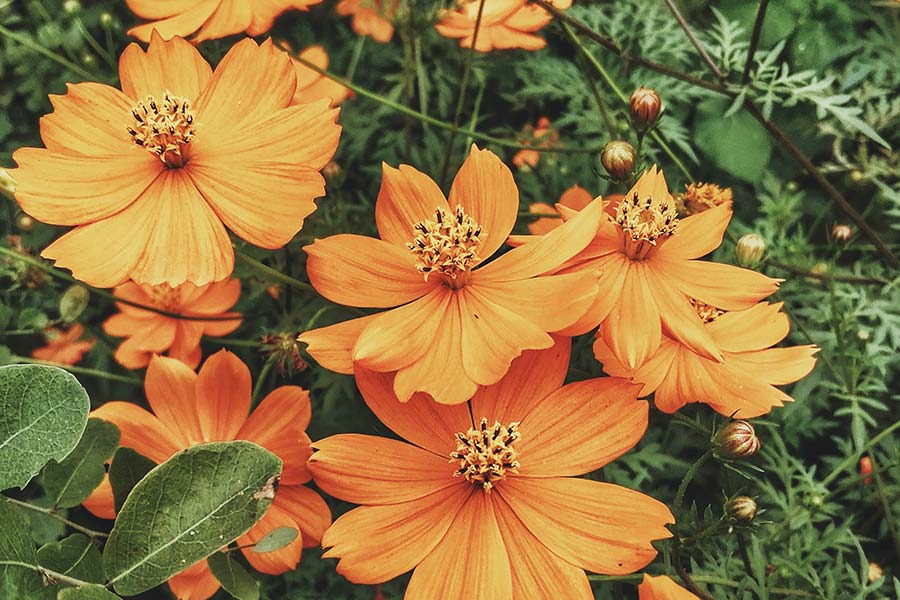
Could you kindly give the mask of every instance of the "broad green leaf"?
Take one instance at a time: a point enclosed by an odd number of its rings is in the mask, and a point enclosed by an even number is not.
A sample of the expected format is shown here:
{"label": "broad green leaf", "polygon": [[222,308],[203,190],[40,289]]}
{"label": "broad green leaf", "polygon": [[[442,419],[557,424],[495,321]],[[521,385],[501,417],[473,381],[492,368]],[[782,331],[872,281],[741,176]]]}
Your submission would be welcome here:
{"label": "broad green leaf", "polygon": [[135,486],[122,507],[104,551],[104,566],[116,592],[123,595],[135,595],[153,587],[231,542],[251,528],[266,512],[274,495],[274,483],[281,470],[281,459],[259,446],[245,440],[198,445],[177,454],[152,470]]}
{"label": "broad green leaf", "polygon": [[228,553],[216,552],[208,558],[208,564],[212,573],[222,586],[225,591],[238,600],[258,600],[260,595],[258,582],[236,561]]}
{"label": "broad green leaf", "polygon": [[17,325],[19,329],[42,329],[46,327],[49,321],[48,316],[43,312],[33,307],[29,307],[22,310],[19,314]]}
{"label": "broad green leaf", "polygon": [[48,464],[43,471],[42,483],[45,490],[56,506],[67,508],[79,505],[100,485],[105,474],[105,463],[119,445],[120,433],[115,424],[91,417],[88,421],[84,434],[75,449],[61,462]]}
{"label": "broad green leaf", "polygon": [[90,405],[87,393],[73,375],[59,368],[41,365],[10,365],[0,367],[0,490],[15,486],[22,489],[52,458],[60,462],[75,448],[86,426]]}
{"label": "broad green leaf", "polygon": [[0,499],[0,559],[0,598],[16,599],[21,598],[30,600],[48,598],[52,596],[52,591],[45,589],[42,577],[35,569],[38,564],[37,553],[31,538],[25,518],[20,510],[5,500]]}
{"label": "broad green leaf", "polygon": [[58,596],[58,600],[122,600],[116,595],[99,585],[90,585],[74,588],[68,588],[61,590]]}
{"label": "broad green leaf", "polygon": [[297,529],[289,527],[278,527],[270,532],[261,539],[252,547],[252,552],[261,554],[275,551],[285,547],[295,540],[300,532]]}
{"label": "broad green leaf", "polygon": [[71,285],[63,294],[60,299],[59,311],[62,318],[66,323],[71,323],[75,321],[88,306],[90,295],[86,287],[79,285]]}
{"label": "broad green leaf", "polygon": [[136,484],[151,470],[156,466],[154,462],[130,448],[122,447],[115,452],[109,468],[109,481],[113,491],[115,511],[119,512],[127,497]]}
{"label": "broad green leaf", "polygon": [[729,104],[728,100],[712,99],[701,103],[695,127],[695,139],[700,149],[716,166],[741,179],[751,182],[758,182],[765,172],[770,160],[772,149],[772,143],[765,129],[746,111],[739,111],[728,117],[723,116],[728,112]]}
{"label": "broad green leaf", "polygon": [[82,534],[74,534],[58,542],[44,545],[37,552],[37,560],[40,565],[55,572],[77,579],[91,583],[101,584],[105,582],[102,564],[102,557],[99,549],[88,537]]}
{"label": "broad green leaf", "polygon": [[[39,547],[49,543],[57,542],[66,535],[66,525],[58,519],[46,513],[35,511],[23,511],[30,528],[32,539]],[[43,508],[52,508],[52,501],[45,496],[41,496],[29,499],[30,504]],[[66,518],[68,511],[64,509],[60,509],[54,515]]]}

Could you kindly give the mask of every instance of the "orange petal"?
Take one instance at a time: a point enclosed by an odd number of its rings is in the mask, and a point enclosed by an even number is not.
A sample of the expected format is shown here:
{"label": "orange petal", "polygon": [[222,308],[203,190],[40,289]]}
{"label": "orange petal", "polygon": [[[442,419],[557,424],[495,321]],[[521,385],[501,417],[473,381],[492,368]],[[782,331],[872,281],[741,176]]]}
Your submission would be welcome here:
{"label": "orange petal", "polygon": [[178,600],[207,600],[214,595],[220,586],[219,581],[211,574],[206,558],[167,580],[169,587]]}
{"label": "orange petal", "polygon": [[406,249],[375,238],[351,234],[339,234],[315,242],[303,248],[308,253],[307,270],[310,281],[320,294],[337,303],[353,306],[386,308],[405,304],[423,296],[438,285],[434,279],[428,283],[416,269],[413,255]]}
{"label": "orange petal", "polygon": [[506,376],[494,385],[480,388],[471,400],[471,408],[475,423],[486,417],[490,424],[498,420],[504,424],[522,420],[531,412],[532,408],[555,390],[561,386],[567,374],[571,349],[571,338],[553,336],[554,345],[547,349],[526,351],[512,362]]}
{"label": "orange petal", "polygon": [[811,345],[786,348],[772,348],[749,352],[728,355],[728,366],[749,376],[773,385],[784,385],[796,382],[810,373],[816,364],[815,355],[819,349]]}
{"label": "orange petal", "polygon": [[675,351],[670,350],[672,356],[670,365],[666,374],[659,382],[654,392],[654,404],[660,411],[671,414],[675,412],[689,402],[699,402],[704,396],[688,395],[682,391],[691,387],[691,382],[683,380],[683,374],[698,381],[707,378],[706,372],[701,363],[707,361],[681,345],[664,341],[662,348],[667,346]]}
{"label": "orange petal", "polygon": [[292,8],[306,10],[308,6],[316,4],[323,0],[253,0],[253,2],[247,4],[252,6],[253,14],[253,18],[250,26],[246,29],[248,35],[255,37],[263,34],[270,30],[276,18]]}
{"label": "orange petal", "polygon": [[522,437],[517,446],[521,459],[520,475],[526,477],[553,477],[585,474],[600,468],[627,452],[636,445],[647,429],[649,408],[647,402],[636,400],[640,387],[624,379],[612,377],[604,377],[569,384],[557,390],[535,406],[520,423]]}
{"label": "orange petal", "polygon": [[[145,325],[131,332],[134,336],[123,341],[116,350],[114,356],[117,362],[128,369],[136,370],[148,366],[154,354],[162,353],[169,347],[174,340],[175,325],[171,321],[163,322],[147,321]],[[160,345],[159,349],[147,349],[148,344]],[[147,332],[146,336],[141,332]],[[170,341],[165,342],[166,338]]]}
{"label": "orange petal", "polygon": [[[135,101],[145,100],[148,95],[153,95],[159,102],[168,91],[177,96],[185,97],[193,103],[207,86],[212,75],[212,69],[195,46],[180,38],[163,41],[159,34],[164,32],[161,27],[152,36],[146,54],[138,44],[130,44],[122,54],[119,63],[119,73],[123,92]],[[128,120],[123,126],[130,124],[132,120]]]}
{"label": "orange petal", "polygon": [[385,241],[405,247],[406,243],[413,239],[413,226],[422,221],[434,218],[436,208],[448,208],[447,201],[437,184],[428,176],[408,165],[400,165],[398,170],[382,162],[382,181],[375,207],[375,218],[380,237]]}
{"label": "orange petal", "polygon": [[583,569],[577,567],[561,559],[540,542],[525,526],[498,494],[494,503],[494,511],[501,534],[510,562],[514,598],[564,598],[568,600],[590,600],[594,598],[589,581]]}
{"label": "orange petal", "polygon": [[639,600],[700,600],[697,596],[678,585],[671,579],[664,575],[654,577],[645,573],[642,582],[638,587]]}
{"label": "orange petal", "polygon": [[298,337],[298,341],[308,344],[307,351],[319,364],[333,371],[346,374],[353,374],[354,366],[352,358],[352,351],[362,331],[379,315],[376,314],[349,320],[326,327],[304,332]]}
{"label": "orange petal", "polygon": [[199,295],[189,303],[190,314],[217,315],[225,312],[236,304],[241,294],[241,283],[239,279],[233,278],[227,280],[216,282],[204,288],[198,288]]}
{"label": "orange petal", "polygon": [[583,315],[576,321],[569,326],[559,331],[560,335],[580,335],[597,327],[609,314],[612,309],[620,299],[620,293],[629,270],[630,260],[621,253],[612,253],[605,256],[592,259],[580,265],[567,268],[560,273],[577,272],[585,270],[599,274],[598,289],[593,301]]}
{"label": "orange petal", "polygon": [[593,201],[594,197],[590,192],[576,184],[566,190],[559,199],[559,203],[569,208],[580,211],[587,207]]}
{"label": "orange petal", "polygon": [[405,600],[432,600],[436,598],[459,598],[487,600],[512,600],[512,582],[510,562],[497,523],[491,498],[488,494],[476,491],[460,509],[445,536],[424,560],[415,569],[406,590]]}
{"label": "orange petal", "polygon": [[447,458],[457,447],[455,433],[467,431],[472,425],[472,420],[467,407],[463,404],[451,405],[440,405],[424,394],[416,394],[402,405],[394,392],[394,373],[380,373],[358,366],[355,373],[357,385],[366,403],[378,419],[398,435],[406,440],[443,458]]}
{"label": "orange petal", "polygon": [[137,16],[143,19],[160,19],[169,17],[184,12],[184,0],[125,0],[128,7]]}
{"label": "orange petal", "polygon": [[748,309],[741,311],[728,312],[706,326],[710,334],[722,350],[732,352],[743,352],[767,348],[779,342],[788,335],[790,327],[788,317],[780,311],[784,303],[769,304],[765,303],[759,303]]}
{"label": "orange petal", "polygon": [[153,412],[163,425],[170,430],[173,439],[183,448],[205,441],[201,427],[201,417],[197,411],[197,402],[194,391],[197,376],[192,369],[176,359],[154,356],[147,371],[145,381],[145,389],[148,402]]}
{"label": "orange petal", "polygon": [[311,453],[309,446],[299,443],[309,422],[311,411],[308,391],[296,386],[282,386],[269,393],[247,419],[236,434],[236,438],[255,442],[281,458],[283,465],[281,476],[281,483],[289,485],[306,483],[310,478],[310,474],[306,467],[306,462]]}
{"label": "orange petal", "polygon": [[453,476],[457,467],[449,461],[449,456],[441,457],[415,446],[391,439],[359,434],[338,434],[313,443],[314,452],[308,463],[317,485],[331,495],[356,504],[392,504],[417,499],[454,485],[459,485],[461,480]]}
{"label": "orange petal", "polygon": [[167,355],[185,364],[193,370],[199,366],[202,356],[200,345],[203,332],[203,325],[198,323],[184,320],[176,320],[176,333]]}
{"label": "orange petal", "polygon": [[221,350],[208,358],[199,372],[196,384],[197,407],[204,441],[227,441],[234,440],[248,416],[251,399],[251,376],[248,368],[237,356],[226,350]]}
{"label": "orange petal", "polygon": [[114,401],[105,404],[92,412],[90,416],[112,422],[118,427],[121,433],[120,446],[131,448],[158,464],[168,459],[171,455],[184,448],[173,437],[169,428],[152,414],[134,404],[126,402]]}
{"label": "orange petal", "polygon": [[[128,34],[144,42],[150,41],[154,33],[165,39],[170,39],[176,36],[186,37],[195,32],[208,19],[221,3],[221,0],[201,0],[187,10],[183,10],[183,4],[179,3],[179,11],[168,18],[134,27],[128,30]],[[155,2],[140,2],[143,13],[152,14],[152,9],[143,9],[150,4],[159,3],[159,0]],[[139,5],[139,0],[125,0],[131,5]],[[142,14],[135,9],[136,14]],[[148,16],[144,18],[158,18]]]}
{"label": "orange petal", "polygon": [[648,360],[636,369],[631,369],[622,364],[605,344],[599,336],[594,342],[593,348],[595,357],[602,363],[604,372],[612,376],[630,379],[643,385],[637,397],[644,397],[656,390],[668,373],[677,353],[683,346],[663,336],[659,350]]}
{"label": "orange petal", "polygon": [[88,511],[99,518],[106,519],[115,519],[116,513],[114,503],[114,498],[112,488],[107,474],[104,474],[102,482],[82,504]]}
{"label": "orange petal", "polygon": [[[543,217],[528,223],[528,230],[533,235],[543,235],[562,225],[562,220],[558,218]],[[550,205],[545,203],[533,203],[529,205],[529,212],[537,214],[552,214],[556,212],[554,208]],[[531,240],[522,239],[529,236],[510,236],[508,243],[514,247]]]}
{"label": "orange petal", "polygon": [[197,43],[208,40],[216,39],[242,32],[249,28],[253,18],[253,11],[250,2],[221,2],[217,8],[192,39]]}
{"label": "orange petal", "polygon": [[[297,530],[299,534],[289,544],[273,552],[259,553],[254,552],[252,548],[242,548],[241,552],[254,569],[260,572],[272,575],[276,575],[294,570],[299,563],[303,546],[302,534],[293,518],[274,501],[264,515],[247,533],[237,538],[236,543],[240,546],[253,546],[275,529],[285,527]],[[275,494],[278,497],[280,491]]]}
{"label": "orange petal", "polygon": [[552,16],[542,8],[535,5],[525,5],[510,16],[503,24],[510,29],[526,32],[534,32],[539,30],[548,24],[552,20]]}
{"label": "orange petal", "polygon": [[645,274],[646,265],[641,262],[631,262],[623,279],[623,285],[618,300],[600,327],[599,332],[605,343],[623,364],[633,369],[642,364],[656,352],[661,342],[661,316]]}
{"label": "orange petal", "polygon": [[327,549],[324,558],[340,558],[336,571],[354,583],[375,584],[392,579],[418,566],[445,535],[459,510],[472,494],[472,485],[461,484],[418,499],[385,506],[365,506],[353,509],[337,519],[322,538],[322,546]]}
{"label": "orange petal", "polygon": [[704,363],[705,375],[693,375],[694,379],[688,381],[684,375],[679,381],[680,388],[698,392],[693,398],[706,403],[722,415],[738,418],[752,418],[768,414],[772,409],[793,401],[791,397],[780,390],[739,369],[727,359],[725,365]]}
{"label": "orange petal", "polygon": [[458,204],[480,225],[482,232],[478,253],[483,260],[494,254],[512,230],[516,220],[519,204],[519,193],[509,168],[490,150],[482,150],[473,144],[469,154],[453,181],[448,200],[450,208],[454,211]]}
{"label": "orange petal", "polygon": [[331,510],[319,494],[307,487],[281,484],[272,505],[277,505],[295,521],[301,530],[303,547],[310,547],[318,545],[325,532],[331,524]]}
{"label": "orange petal", "polygon": [[757,272],[729,265],[705,261],[666,261],[654,258],[654,268],[672,281],[671,285],[687,296],[727,311],[747,309],[777,291],[779,280],[772,279]]}
{"label": "orange petal", "polygon": [[664,504],[639,492],[616,485],[575,478],[558,478],[544,479],[509,477],[495,487],[494,492],[500,494],[530,531],[546,546],[558,556],[576,566],[602,574],[624,574],[631,573],[649,564],[657,554],[650,542],[672,536],[664,524],[674,523],[674,517]]}
{"label": "orange petal", "polygon": [[730,204],[723,204],[708,210],[682,219],[678,222],[677,233],[665,241],[656,252],[656,256],[670,260],[695,259],[706,255],[720,246],[725,232],[733,214]]}

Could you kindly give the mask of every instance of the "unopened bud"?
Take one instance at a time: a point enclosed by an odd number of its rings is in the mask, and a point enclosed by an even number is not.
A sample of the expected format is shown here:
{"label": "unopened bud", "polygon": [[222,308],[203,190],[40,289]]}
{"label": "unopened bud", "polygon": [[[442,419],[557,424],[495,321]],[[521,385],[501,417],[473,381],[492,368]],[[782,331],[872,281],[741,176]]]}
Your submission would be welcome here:
{"label": "unopened bud", "polygon": [[755,518],[758,509],[756,501],[752,498],[747,496],[737,496],[730,501],[726,508],[727,516],[733,521],[740,523],[749,523]]}
{"label": "unopened bud", "polygon": [[16,188],[14,180],[7,170],[0,168],[0,193],[9,197],[12,198]]}
{"label": "unopened bud", "polygon": [[870,485],[873,481],[872,474],[874,470],[873,462],[870,456],[864,456],[860,459],[859,468],[860,473],[863,478],[863,483],[866,485]]}
{"label": "unopened bud", "polygon": [[616,180],[624,180],[628,178],[633,170],[636,154],[634,147],[626,141],[613,141],[606,144],[601,152],[601,163],[606,171]]}
{"label": "unopened bud", "polygon": [[857,183],[861,182],[864,178],[865,177],[863,173],[858,170],[854,170],[850,172],[850,177],[853,182]]}
{"label": "unopened bud", "polygon": [[103,12],[100,16],[100,21],[101,25],[105,27],[109,27],[113,22],[113,18],[111,14],[107,12]]}
{"label": "unopened bud", "polygon": [[63,294],[60,299],[59,311],[63,321],[70,323],[76,320],[88,306],[90,295],[86,287],[79,285],[71,285]]}
{"label": "unopened bud", "polygon": [[35,223],[34,219],[28,215],[24,215],[19,216],[16,222],[18,228],[23,231],[29,231],[33,230]]}
{"label": "unopened bud", "polygon": [[736,254],[738,263],[742,266],[748,268],[753,268],[757,266],[761,263],[766,251],[766,242],[759,234],[753,233],[742,236],[738,241],[736,247]]}
{"label": "unopened bud", "polygon": [[868,562],[868,574],[867,578],[869,583],[874,583],[885,576],[883,570],[879,564],[874,562]]}
{"label": "unopened bud", "polygon": [[333,180],[341,174],[342,170],[340,164],[332,160],[328,162],[322,171],[323,176],[328,180]]}
{"label": "unopened bud", "polygon": [[832,238],[837,242],[841,243],[845,243],[849,241],[853,235],[853,231],[850,226],[843,224],[835,224],[832,230]]}
{"label": "unopened bud", "polygon": [[81,7],[79,0],[64,0],[63,7],[64,11],[70,14],[77,12]]}
{"label": "unopened bud", "polygon": [[651,129],[658,119],[661,109],[661,99],[659,95],[655,90],[641,86],[632,95],[630,99],[630,111],[632,122],[639,131],[645,132]]}
{"label": "unopened bud", "polygon": [[728,423],[721,428],[715,439],[715,444],[724,456],[731,458],[747,458],[754,455],[759,451],[761,443],[755,432],[754,428],[750,422],[742,420],[736,420]]}

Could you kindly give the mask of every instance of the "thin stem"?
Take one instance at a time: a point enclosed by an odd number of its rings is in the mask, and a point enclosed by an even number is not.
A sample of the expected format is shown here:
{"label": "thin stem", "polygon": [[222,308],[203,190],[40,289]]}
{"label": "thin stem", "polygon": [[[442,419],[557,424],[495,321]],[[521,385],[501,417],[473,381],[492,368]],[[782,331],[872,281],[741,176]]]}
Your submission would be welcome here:
{"label": "thin stem", "polygon": [[257,378],[256,383],[252,392],[251,401],[252,406],[256,406],[266,381],[271,370],[276,361],[277,360],[271,358],[266,361]]}
{"label": "thin stem", "polygon": [[736,534],[740,554],[745,571],[750,579],[754,578],[751,562],[747,548],[746,539],[743,533],[739,531]]}
{"label": "thin stem", "polygon": [[92,80],[97,79],[97,77],[74,63],[43,46],[32,41],[26,37],[18,34],[0,25],[0,34],[19,43],[28,48],[58,63],[84,79]]}
{"label": "thin stem", "polygon": [[[618,132],[607,107],[605,102],[600,94],[597,86],[595,77],[589,73],[587,69],[583,69],[588,83],[589,90],[591,93],[597,106],[611,139],[618,139]],[[585,58],[581,55],[581,62],[585,63]]]}
{"label": "thin stem", "polygon": [[253,269],[258,274],[264,278],[280,282],[290,286],[296,289],[312,293],[315,293],[315,289],[308,283],[296,279],[284,274],[277,270],[267,266],[253,258],[241,252],[235,252],[235,256],[238,261]]}
{"label": "thin stem", "polygon": [[260,343],[256,340],[250,340],[231,338],[222,338],[208,337],[208,341],[222,345],[235,347],[258,348],[260,347]]}
{"label": "thin stem", "polygon": [[703,590],[699,588],[695,581],[687,571],[684,566],[681,559],[681,547],[680,538],[676,535],[671,548],[671,553],[673,565],[679,577],[685,585],[686,588],[703,600],[716,600]]}
{"label": "thin stem", "polygon": [[875,436],[870,439],[858,452],[853,454],[837,465],[833,471],[821,481],[822,485],[826,487],[832,483],[842,472],[859,461],[860,458],[865,452],[879,443],[884,439],[900,428],[900,420],[898,420]]}
{"label": "thin stem", "polygon": [[802,268],[777,261],[773,259],[767,259],[766,263],[774,267],[799,276],[810,277],[826,281],[833,281],[858,284],[867,285],[889,285],[890,281],[877,277],[867,277],[843,275],[832,275],[825,273],[819,273],[807,270]]}
{"label": "thin stem", "polygon": [[20,507],[47,515],[57,520],[71,528],[84,534],[92,538],[108,538],[109,534],[102,532],[93,530],[75,523],[64,517],[56,513],[54,509],[42,507],[8,497],[4,496],[5,500]]}
{"label": "thin stem", "polygon": [[139,378],[130,376],[118,375],[95,369],[63,364],[15,355],[11,355],[10,359],[11,363],[44,365],[57,367],[68,371],[75,374],[86,375],[103,379],[131,384],[132,385],[140,386],[144,384]]}
{"label": "thin stem", "polygon": [[695,35],[673,1],[674,0],[665,0],[666,4],[691,42],[697,50],[703,60],[716,76],[720,80],[724,80],[723,74],[710,56],[699,40]]}
{"label": "thin stem", "polygon": [[681,511],[685,494],[688,486],[701,467],[712,457],[712,452],[708,449],[689,469],[682,480],[677,490],[675,499],[673,513],[677,516]]}
{"label": "thin stem", "polygon": [[760,0],[760,2],[751,36],[747,57],[741,80],[741,85],[748,85],[750,78],[750,73],[753,61],[760,37],[769,0]]}
{"label": "thin stem", "polygon": [[880,501],[884,515],[893,543],[896,556],[900,562],[900,532],[898,528],[897,522],[893,515],[891,504],[885,493],[880,473],[880,467],[876,463],[873,470],[873,477],[876,491]]}
{"label": "thin stem", "polygon": [[75,587],[89,586],[94,584],[65,575],[49,569],[40,565],[32,564],[11,560],[0,560],[0,566],[15,566],[29,569],[38,573],[43,577],[59,582],[65,583]]}

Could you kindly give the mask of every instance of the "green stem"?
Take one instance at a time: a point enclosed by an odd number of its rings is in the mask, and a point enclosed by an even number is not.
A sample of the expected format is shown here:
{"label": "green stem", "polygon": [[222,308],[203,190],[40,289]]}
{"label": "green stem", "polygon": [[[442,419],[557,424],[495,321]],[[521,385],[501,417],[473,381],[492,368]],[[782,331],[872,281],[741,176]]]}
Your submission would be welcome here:
{"label": "green stem", "polygon": [[84,534],[92,538],[108,538],[109,534],[102,532],[93,530],[73,522],[57,514],[54,509],[37,506],[29,503],[4,496],[5,500],[11,503],[26,509],[44,514],[57,520],[71,528]]}
{"label": "green stem", "polygon": [[900,419],[869,440],[858,453],[854,453],[843,461],[827,476],[822,481],[822,485],[826,487],[830,484],[845,470],[858,462],[860,458],[866,451],[880,443],[884,439],[900,428]]}
{"label": "green stem", "polygon": [[260,343],[255,340],[249,340],[230,338],[221,338],[209,337],[208,341],[222,345],[235,347],[258,348],[260,347]]}
{"label": "green stem", "polygon": [[94,584],[65,575],[41,566],[12,560],[0,560],[0,566],[15,566],[29,569],[38,573],[43,577],[51,579],[57,582],[65,583],[75,587],[89,586]]}
{"label": "green stem", "polygon": [[264,386],[270,372],[276,360],[270,358],[266,362],[258,375],[256,383],[252,392],[251,401],[252,405],[256,406],[258,402]]}
{"label": "green stem", "polygon": [[0,35],[7,37],[69,69],[69,70],[85,79],[93,80],[98,78],[76,64],[54,52],[36,43],[24,36],[18,34],[0,25]]}
{"label": "green stem", "polygon": [[57,367],[68,371],[74,374],[86,375],[119,382],[127,383],[133,385],[140,386],[144,384],[139,378],[115,374],[95,369],[62,364],[15,355],[10,356],[11,363],[44,365]]}
{"label": "green stem", "polygon": [[235,255],[237,260],[252,269],[263,278],[280,282],[299,290],[311,293],[316,293],[314,288],[308,283],[298,280],[266,265],[241,252],[236,252]]}
{"label": "green stem", "polygon": [[900,531],[898,528],[897,522],[893,514],[891,504],[884,490],[883,482],[881,478],[879,465],[875,464],[873,471],[873,479],[875,484],[875,488],[881,504],[884,515],[892,540],[898,564],[900,564]]}
{"label": "green stem", "polygon": [[689,469],[682,480],[677,490],[674,502],[674,513],[677,519],[678,515],[681,511],[685,494],[688,486],[701,467],[712,457],[712,450],[707,450]]}

